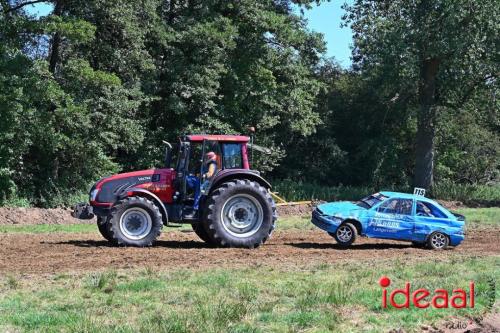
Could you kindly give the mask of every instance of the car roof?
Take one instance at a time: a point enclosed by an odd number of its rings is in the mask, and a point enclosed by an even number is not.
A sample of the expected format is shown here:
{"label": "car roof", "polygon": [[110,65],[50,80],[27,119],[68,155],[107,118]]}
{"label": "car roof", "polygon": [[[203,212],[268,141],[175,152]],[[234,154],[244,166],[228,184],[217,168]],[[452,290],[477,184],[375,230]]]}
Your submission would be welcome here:
{"label": "car roof", "polygon": [[215,135],[201,134],[197,134],[195,135],[187,135],[186,137],[189,141],[194,142],[201,142],[205,140],[212,141],[238,142],[242,142],[244,143],[249,142],[249,137],[247,136],[235,135]]}
{"label": "car roof", "polygon": [[413,199],[415,198],[421,200],[421,201],[434,202],[433,200],[426,198],[426,197],[408,193],[397,192],[389,191],[382,191],[378,193],[390,198],[395,197],[406,199]]}

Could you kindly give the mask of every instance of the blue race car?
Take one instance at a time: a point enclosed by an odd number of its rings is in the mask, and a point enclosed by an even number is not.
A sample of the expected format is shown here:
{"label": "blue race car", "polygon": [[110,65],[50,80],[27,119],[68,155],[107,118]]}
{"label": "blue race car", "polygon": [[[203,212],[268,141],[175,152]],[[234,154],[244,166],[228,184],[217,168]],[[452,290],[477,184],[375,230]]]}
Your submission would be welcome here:
{"label": "blue race car", "polygon": [[432,249],[444,249],[448,246],[458,246],[464,239],[465,216],[450,212],[436,202],[420,195],[424,190],[416,189],[415,194],[410,194],[394,192],[381,192],[370,195],[356,202],[336,202],[319,204],[312,213],[312,223],[323,230],[327,231],[337,242],[341,247],[348,247],[353,243],[358,235],[376,238],[410,241],[415,245],[426,245]]}

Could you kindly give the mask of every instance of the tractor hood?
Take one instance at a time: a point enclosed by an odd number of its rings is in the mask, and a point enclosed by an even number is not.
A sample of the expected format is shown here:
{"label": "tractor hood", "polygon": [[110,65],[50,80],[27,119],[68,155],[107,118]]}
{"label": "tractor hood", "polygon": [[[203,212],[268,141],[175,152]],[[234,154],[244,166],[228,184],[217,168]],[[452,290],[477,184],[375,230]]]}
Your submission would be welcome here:
{"label": "tractor hood", "polygon": [[146,170],[143,170],[118,174],[107,177],[100,180],[92,187],[90,195],[91,197],[91,202],[111,203],[115,202],[119,195],[128,189],[133,187],[148,188],[156,183],[162,182],[163,184],[168,183],[173,178],[174,174],[173,169],[150,169]]}
{"label": "tractor hood", "polygon": [[323,214],[331,216],[338,215],[342,215],[348,212],[363,210],[365,209],[361,207],[352,202],[346,201],[342,202],[338,202],[326,203],[318,205],[317,207]]}

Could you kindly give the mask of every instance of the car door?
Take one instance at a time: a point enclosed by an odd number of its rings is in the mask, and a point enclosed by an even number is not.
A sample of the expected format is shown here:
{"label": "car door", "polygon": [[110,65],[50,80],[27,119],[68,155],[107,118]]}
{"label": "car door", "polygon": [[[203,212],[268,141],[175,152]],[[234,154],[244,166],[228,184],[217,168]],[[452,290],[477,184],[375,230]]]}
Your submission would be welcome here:
{"label": "car door", "polygon": [[449,218],[445,212],[444,212],[438,207],[432,203],[424,200],[417,200],[416,205],[415,224],[414,241],[425,241],[428,235],[435,231],[439,231],[449,233],[450,225]]}
{"label": "car door", "polygon": [[367,229],[367,236],[371,237],[380,238],[411,240],[415,224],[413,212],[414,212],[414,200],[407,198],[389,198],[377,206],[372,208],[372,216],[370,219]]}

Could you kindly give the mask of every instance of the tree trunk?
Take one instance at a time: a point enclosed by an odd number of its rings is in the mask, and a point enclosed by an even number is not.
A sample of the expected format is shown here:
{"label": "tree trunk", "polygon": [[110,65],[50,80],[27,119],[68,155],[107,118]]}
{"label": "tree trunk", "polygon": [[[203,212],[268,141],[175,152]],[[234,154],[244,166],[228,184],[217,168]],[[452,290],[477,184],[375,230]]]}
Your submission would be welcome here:
{"label": "tree trunk", "polygon": [[[59,60],[60,49],[61,39],[61,34],[58,32],[56,32],[53,37],[51,45],[51,50],[49,60],[49,69],[51,73],[55,73],[55,71],[57,64]],[[58,0],[55,5],[54,10],[54,15],[59,16],[62,14],[62,4],[63,0]]]}
{"label": "tree trunk", "polygon": [[436,118],[436,108],[435,104],[436,100],[436,79],[440,63],[439,59],[426,59],[422,62],[419,92],[419,101],[420,107],[417,118],[416,151],[415,175],[414,186],[429,189],[433,183],[434,155],[435,124]]}

